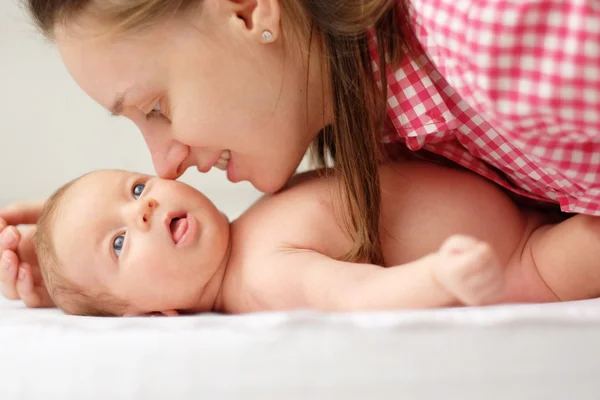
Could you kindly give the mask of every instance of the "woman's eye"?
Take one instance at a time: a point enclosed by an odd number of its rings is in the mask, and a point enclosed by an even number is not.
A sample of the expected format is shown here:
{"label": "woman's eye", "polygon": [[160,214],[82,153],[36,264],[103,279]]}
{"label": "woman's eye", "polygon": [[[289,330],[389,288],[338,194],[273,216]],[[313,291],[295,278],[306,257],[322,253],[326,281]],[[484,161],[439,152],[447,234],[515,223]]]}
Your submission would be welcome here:
{"label": "woman's eye", "polygon": [[113,241],[113,245],[112,245],[114,252],[117,257],[120,257],[124,244],[125,240],[125,235],[124,234],[117,236]]}
{"label": "woman's eye", "polygon": [[139,183],[134,186],[132,191],[133,195],[133,196],[136,200],[140,197],[142,193],[145,188],[145,184]]}
{"label": "woman's eye", "polygon": [[146,118],[148,119],[154,116],[161,116],[162,114],[161,106],[159,101],[158,100],[152,109],[147,115],[146,113]]}

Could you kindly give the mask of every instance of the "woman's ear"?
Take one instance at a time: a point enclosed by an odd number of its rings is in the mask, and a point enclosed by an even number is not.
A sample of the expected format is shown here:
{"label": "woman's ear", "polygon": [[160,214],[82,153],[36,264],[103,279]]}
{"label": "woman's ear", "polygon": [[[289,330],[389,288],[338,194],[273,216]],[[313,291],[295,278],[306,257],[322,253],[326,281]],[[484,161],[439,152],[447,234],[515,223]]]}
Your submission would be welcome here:
{"label": "woman's ear", "polygon": [[[231,11],[238,18],[243,21],[247,32],[262,42],[274,42],[280,34],[280,23],[281,17],[279,0],[222,0],[228,3]],[[267,31],[270,35],[264,35]],[[268,36],[268,40],[264,39]]]}

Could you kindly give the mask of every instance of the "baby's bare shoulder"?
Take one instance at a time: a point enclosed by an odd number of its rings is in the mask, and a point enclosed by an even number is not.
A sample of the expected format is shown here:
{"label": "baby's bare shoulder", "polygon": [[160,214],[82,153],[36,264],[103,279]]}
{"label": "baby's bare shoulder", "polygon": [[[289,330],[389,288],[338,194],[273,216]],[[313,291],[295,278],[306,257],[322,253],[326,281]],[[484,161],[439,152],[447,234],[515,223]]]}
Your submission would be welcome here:
{"label": "baby's bare shoulder", "polygon": [[235,310],[262,309],[264,305],[260,304],[264,294],[278,288],[282,284],[272,276],[281,278],[281,274],[285,274],[290,260],[286,255],[308,251],[330,256],[341,255],[336,253],[338,247],[349,242],[335,221],[332,200],[328,193],[327,187],[322,180],[303,176],[282,192],[264,196],[241,216],[231,224],[231,252],[228,269],[230,278],[227,292]]}
{"label": "baby's bare shoulder", "polygon": [[242,240],[247,243],[252,243],[253,247],[268,248],[264,250],[274,250],[284,247],[322,251],[329,241],[336,238],[339,227],[336,221],[336,206],[337,198],[332,192],[327,178],[319,178],[315,175],[309,176],[303,175],[284,190],[276,194],[266,195],[253,205],[237,220],[233,224],[233,231],[236,236],[233,240]]}

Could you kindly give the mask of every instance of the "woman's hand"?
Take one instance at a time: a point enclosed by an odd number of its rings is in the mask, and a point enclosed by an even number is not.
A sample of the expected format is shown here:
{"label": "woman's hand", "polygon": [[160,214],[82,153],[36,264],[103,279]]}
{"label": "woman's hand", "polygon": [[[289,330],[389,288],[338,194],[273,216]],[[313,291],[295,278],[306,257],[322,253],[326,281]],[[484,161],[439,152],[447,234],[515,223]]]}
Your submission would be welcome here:
{"label": "woman's hand", "polygon": [[30,308],[43,307],[50,307],[54,306],[43,281],[33,243],[33,238],[36,227],[31,226],[18,230],[16,226],[36,223],[43,209],[43,202],[24,202],[11,205],[5,209],[0,210],[0,294],[8,299],[15,300],[21,299]]}

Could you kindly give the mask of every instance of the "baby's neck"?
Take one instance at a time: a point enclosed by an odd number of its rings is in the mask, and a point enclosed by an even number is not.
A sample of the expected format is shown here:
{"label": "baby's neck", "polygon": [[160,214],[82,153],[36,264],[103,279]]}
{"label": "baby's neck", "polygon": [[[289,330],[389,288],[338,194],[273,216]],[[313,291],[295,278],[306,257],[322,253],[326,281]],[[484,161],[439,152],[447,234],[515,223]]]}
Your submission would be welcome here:
{"label": "baby's neck", "polygon": [[225,307],[223,297],[223,291],[225,279],[228,269],[232,245],[231,234],[231,228],[230,230],[230,235],[226,252],[220,265],[204,288],[196,306],[186,311],[192,313],[211,312],[224,312]]}
{"label": "baby's neck", "polygon": [[221,264],[215,276],[218,283],[218,290],[214,299],[213,305],[211,310],[215,312],[224,312],[225,308],[224,301],[224,294],[225,278],[227,274],[230,258],[232,245],[231,234],[231,228],[230,233],[228,245],[225,255]]}

